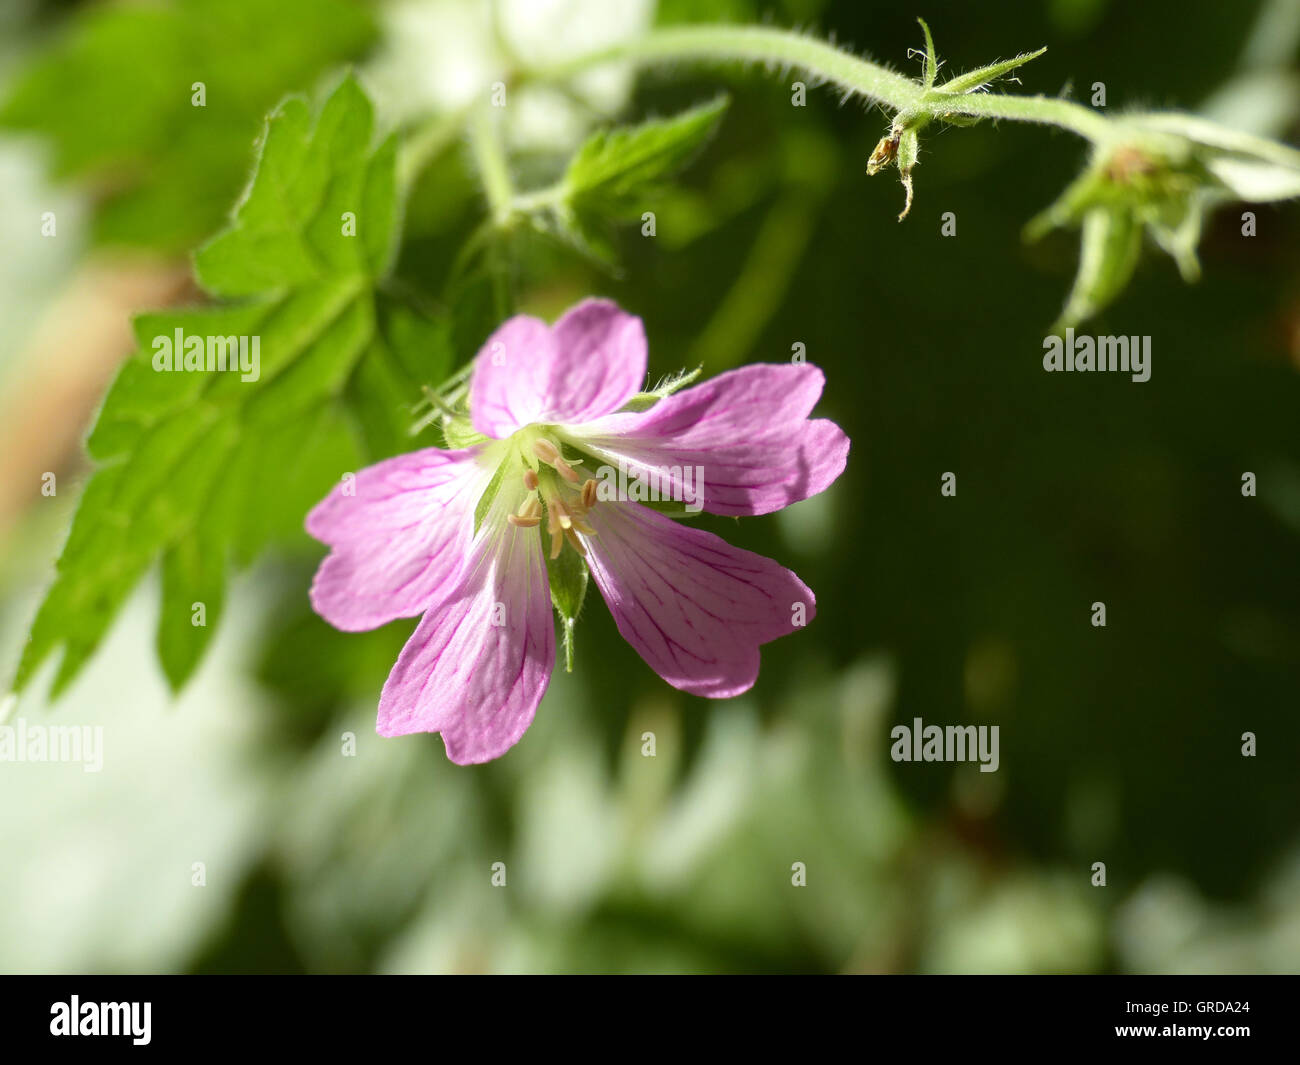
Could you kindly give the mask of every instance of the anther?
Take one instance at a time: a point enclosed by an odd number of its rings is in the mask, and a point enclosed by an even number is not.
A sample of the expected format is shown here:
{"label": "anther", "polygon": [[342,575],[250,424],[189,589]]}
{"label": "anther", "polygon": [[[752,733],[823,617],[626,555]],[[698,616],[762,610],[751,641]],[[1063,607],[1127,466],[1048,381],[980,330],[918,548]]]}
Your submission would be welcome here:
{"label": "anther", "polygon": [[529,517],[512,514],[507,516],[507,521],[513,525],[522,528],[534,528],[540,524],[540,517]]}
{"label": "anther", "polygon": [[582,485],[581,496],[583,507],[589,508],[593,506],[597,499],[597,482],[593,479],[589,479]]}
{"label": "anther", "polygon": [[544,438],[540,438],[533,441],[533,448],[535,455],[545,463],[553,466],[560,457],[560,453],[557,447],[548,440]]}
{"label": "anther", "polygon": [[539,480],[536,472],[531,469],[525,469],[523,476],[524,487],[529,491],[534,491],[538,488]]}

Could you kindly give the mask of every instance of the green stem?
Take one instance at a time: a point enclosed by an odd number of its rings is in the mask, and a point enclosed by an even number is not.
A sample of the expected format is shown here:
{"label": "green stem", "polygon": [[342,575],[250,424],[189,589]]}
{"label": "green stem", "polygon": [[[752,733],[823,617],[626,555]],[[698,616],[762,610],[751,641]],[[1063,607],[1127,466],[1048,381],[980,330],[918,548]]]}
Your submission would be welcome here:
{"label": "green stem", "polygon": [[947,97],[935,93],[930,99],[944,112],[981,117],[998,118],[1051,125],[1070,130],[1085,138],[1098,143],[1114,140],[1118,134],[1119,123],[1085,107],[1067,100],[1040,96],[1014,96],[999,94],[968,93]]}
{"label": "green stem", "polygon": [[549,67],[532,70],[527,76],[544,81],[565,80],[589,68],[620,60],[648,64],[660,61],[702,60],[759,62],[802,71],[815,81],[829,81],[848,94],[858,94],[901,110],[920,101],[922,88],[910,79],[816,39],[769,27],[714,25],[660,28],[634,39]]}
{"label": "green stem", "polygon": [[900,111],[932,108],[952,113],[1042,123],[1064,127],[1094,142],[1113,139],[1115,122],[1076,103],[1042,96],[1024,97],[977,92],[947,95],[938,90],[926,94],[918,83],[874,63],[852,55],[832,45],[788,31],[767,27],[703,25],[665,28],[552,67],[531,71],[529,77],[545,81],[562,80],[589,68],[616,61],[647,65],[663,61],[749,61],[799,70],[816,83],[831,83],[848,95],[858,95]]}
{"label": "green stem", "polygon": [[510,218],[514,193],[505,150],[498,133],[493,116],[486,107],[480,107],[474,112],[469,125],[469,142],[480,172],[491,215],[497,224],[503,224]]}
{"label": "green stem", "polygon": [[[1125,139],[1152,140],[1168,129],[1229,150],[1266,155],[1281,165],[1294,166],[1300,157],[1293,149],[1221,129],[1208,122],[1181,115],[1131,115],[1113,118],[1071,101],[1043,96],[1016,96],[978,91],[952,92],[951,87],[965,88],[962,77],[927,90],[918,82],[820,40],[777,28],[739,25],[694,25],[659,28],[637,37],[551,66],[515,71],[516,84],[531,82],[562,83],[585,71],[617,61],[637,65],[685,61],[754,63],[801,73],[812,85],[833,84],[846,98],[856,95],[891,108],[897,113],[897,122],[915,129],[937,118],[963,116],[1037,123],[1066,129],[1102,147]],[[561,184],[517,196],[510,181],[507,160],[490,111],[479,106],[470,117],[469,135],[488,199],[492,224],[505,228],[516,214],[545,209],[562,201],[564,190]],[[429,158],[429,145],[441,146],[449,135],[444,129],[459,117],[451,114],[428,131],[423,147],[409,152],[404,173],[413,173]],[[992,78],[1038,55],[1035,51],[966,75]]]}
{"label": "green stem", "polygon": [[434,117],[414,130],[404,141],[400,147],[397,164],[398,181],[401,188],[408,189],[419,173],[461,135],[465,125],[466,112],[463,108]]}

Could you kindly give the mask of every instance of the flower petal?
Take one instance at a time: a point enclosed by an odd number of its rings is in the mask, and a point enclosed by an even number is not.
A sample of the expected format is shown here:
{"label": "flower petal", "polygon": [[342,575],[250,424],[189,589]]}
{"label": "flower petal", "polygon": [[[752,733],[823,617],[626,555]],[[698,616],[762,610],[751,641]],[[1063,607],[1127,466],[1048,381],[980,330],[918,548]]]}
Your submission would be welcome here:
{"label": "flower petal", "polygon": [[[757,364],[734,370],[665,398],[646,411],[613,414],[567,432],[575,445],[610,463],[624,462],[630,476],[644,477],[652,472],[686,503],[702,481],[702,509],[723,515],[754,515],[772,512],[825,490],[844,470],[850,441],[834,422],[807,417],[821,394],[825,380],[820,370],[807,363],[784,365]],[[683,468],[697,468],[699,478],[683,477]]]}
{"label": "flower petal", "polygon": [[696,695],[725,699],[752,687],[760,665],[758,646],[794,631],[815,615],[815,597],[794,573],[765,557],[733,547],[711,533],[678,523],[636,503],[596,504],[585,517],[598,535],[584,538],[591,574],[613,615],[620,633],[652,668],[675,687]]}
{"label": "flower petal", "polygon": [[316,572],[310,598],[316,613],[344,632],[373,629],[397,618],[417,616],[454,589],[471,538],[474,507],[491,477],[491,466],[483,446],[459,451],[426,449],[389,459],[359,471],[353,480],[344,480],[306,516],[307,533],[333,548]]}
{"label": "flower petal", "polygon": [[490,337],[477,357],[471,385],[471,414],[476,431],[501,439],[530,423],[586,422],[619,409],[639,390],[645,378],[647,354],[643,323],[608,300],[588,299],[570,309],[551,329],[538,319],[520,315],[509,320]]}
{"label": "flower petal", "polygon": [[427,612],[403,649],[384,686],[379,707],[377,732],[386,737],[433,730],[441,733],[450,759],[459,764],[474,764],[497,758],[517,742],[532,722],[555,663],[555,637],[545,563],[538,531],[505,525],[503,507],[496,505],[484,524],[458,588],[446,603]]}

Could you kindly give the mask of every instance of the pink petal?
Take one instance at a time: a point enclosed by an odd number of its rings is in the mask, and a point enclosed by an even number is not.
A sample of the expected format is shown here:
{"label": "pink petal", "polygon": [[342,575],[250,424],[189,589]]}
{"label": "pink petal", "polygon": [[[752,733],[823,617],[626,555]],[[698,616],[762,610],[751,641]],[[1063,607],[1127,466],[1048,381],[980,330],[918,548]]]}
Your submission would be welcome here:
{"label": "pink petal", "polygon": [[754,515],[772,512],[823,491],[844,471],[850,440],[834,422],[807,417],[821,395],[825,376],[811,364],[755,365],[736,369],[667,397],[642,413],[616,413],[569,432],[575,443],[613,465],[624,460],[630,476],[652,471],[674,471],[668,479],[675,490],[683,491],[682,467],[698,467],[703,484],[703,510],[726,515]]}
{"label": "pink petal", "polygon": [[459,764],[481,763],[498,757],[515,744],[530,725],[548,684],[555,659],[555,639],[546,569],[538,530],[503,525],[496,529],[490,516],[473,550],[461,584],[448,602],[427,612],[402,651],[382,690],[377,727],[379,735],[394,736],[424,731],[441,733],[450,759]]}
{"label": "pink petal", "polygon": [[733,547],[713,534],[679,523],[636,503],[597,503],[586,518],[598,535],[585,538],[591,574],[616,621],[620,633],[655,671],[676,688],[698,695],[719,698],[734,696],[753,686],[760,665],[758,646],[794,631],[815,616],[815,597],[796,575],[768,558]]}
{"label": "pink petal", "polygon": [[317,570],[310,592],[315,612],[343,631],[367,631],[400,617],[415,617],[453,590],[471,537],[473,511],[492,471],[481,458],[482,447],[458,451],[427,449],[389,459],[359,471],[353,481],[344,480],[306,516],[307,532],[333,549]]}
{"label": "pink petal", "polygon": [[471,414],[476,431],[501,439],[529,423],[564,423],[588,421],[619,409],[641,388],[645,377],[647,354],[643,323],[608,300],[588,299],[570,309],[551,329],[537,318],[518,316],[507,321],[491,336],[477,356],[471,386]]}

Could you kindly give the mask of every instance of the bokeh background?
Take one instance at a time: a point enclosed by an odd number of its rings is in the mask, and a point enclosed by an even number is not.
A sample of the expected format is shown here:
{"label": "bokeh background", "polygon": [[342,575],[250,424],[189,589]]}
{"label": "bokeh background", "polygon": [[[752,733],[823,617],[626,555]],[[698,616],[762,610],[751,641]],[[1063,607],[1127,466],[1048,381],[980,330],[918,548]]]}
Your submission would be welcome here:
{"label": "bokeh background", "polygon": [[[1239,206],[1220,211],[1203,241],[1204,280],[1188,288],[1167,259],[1151,256],[1092,332],[1153,336],[1152,380],[1043,374],[1040,338],[1065,299],[1078,248],[1069,233],[1027,247],[1020,230],[1084,165],[1086,145],[1068,134],[1003,122],[925,137],[913,215],[900,226],[897,179],[862,172],[886,117],[814,88],[804,108],[791,108],[789,78],[757,70],[684,68],[605,75],[576,98],[540,94],[515,114],[511,147],[523,184],[600,122],[670,113],[729,88],[734,100],[717,139],[656,203],[658,237],[621,230],[617,277],[525,233],[512,250],[520,306],[549,316],[593,291],[645,318],[653,373],[787,359],[798,342],[831,382],[821,408],[854,439],[848,471],[829,493],[773,517],[707,525],[794,568],[819,595],[819,616],[809,630],[766,647],[757,687],[729,703],[693,699],[666,686],[621,640],[593,589],[579,629],[576,672],[557,675],[530,732],[503,760],[476,769],[450,765],[436,736],[381,741],[372,730],[378,690],[413,621],[361,636],[336,633],[311,614],[305,593],[322,549],[303,536],[236,579],[215,645],[179,699],[170,697],[153,653],[157,580],[139,588],[91,665],[61,700],[48,705],[49,666],[9,712],[33,723],[103,725],[105,768],[0,763],[0,969],[7,971],[1219,972],[1300,971],[1300,208],[1257,206],[1258,236],[1242,237]],[[496,61],[488,5],[468,0],[92,3],[9,0],[0,16],[0,664],[10,677],[87,471],[79,447],[108,381],[129,348],[129,313],[193,299],[187,253],[219,227],[247,176],[262,114],[286,91],[314,92],[352,63],[391,126],[426,120],[491,80]],[[810,27],[911,71],[924,15],[951,70],[1047,44],[1013,91],[1089,94],[1104,81],[1110,108],[1173,106],[1295,143],[1300,136],[1300,5],[1295,0],[952,3],[559,0],[501,6],[498,18],[519,53],[554,59],[647,25],[707,17]],[[469,154],[455,142],[423,173],[411,197],[396,284],[434,293],[482,208]],[[911,719],[1001,726],[1001,769],[890,762],[888,729]],[[89,43],[108,8],[165,12],[130,23],[107,50]],[[196,131],[187,86],[206,75],[210,122]],[[469,324],[454,339],[463,361],[482,339]],[[1258,474],[1259,497],[1241,497],[1242,472]],[[39,216],[53,210],[58,238],[41,238]],[[42,472],[58,473],[58,496],[40,495]],[[1089,624],[1095,600],[1107,602],[1107,628]],[[957,498],[939,494],[943,472],[957,473]],[[1258,735],[1258,756],[1242,758],[1242,732]],[[806,863],[807,887],[791,886],[793,862]],[[496,861],[507,863],[507,887],[490,886]],[[940,236],[945,211],[956,213],[957,237]],[[656,733],[657,757],[640,755],[645,731]]]}

